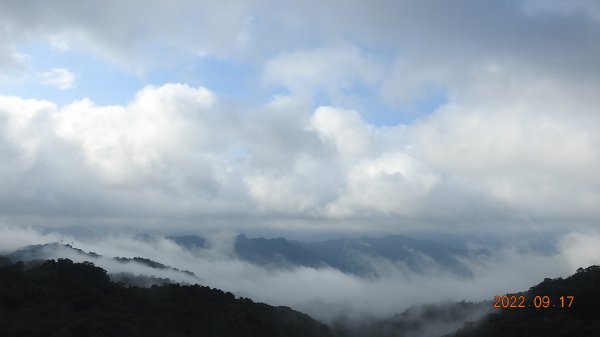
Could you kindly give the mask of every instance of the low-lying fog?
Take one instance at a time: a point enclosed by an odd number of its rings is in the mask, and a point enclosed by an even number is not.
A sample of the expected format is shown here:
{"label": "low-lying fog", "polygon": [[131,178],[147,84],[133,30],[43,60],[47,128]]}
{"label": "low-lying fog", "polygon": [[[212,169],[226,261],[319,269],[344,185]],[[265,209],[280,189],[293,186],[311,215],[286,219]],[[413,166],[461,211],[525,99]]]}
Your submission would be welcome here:
{"label": "low-lying fog", "polygon": [[[367,278],[345,273],[329,267],[316,268],[294,267],[280,269],[268,268],[244,261],[235,256],[233,246],[235,234],[225,233],[208,237],[209,248],[192,251],[184,249],[171,240],[158,236],[151,239],[122,234],[112,235],[108,234],[91,237],[77,237],[54,232],[46,233],[33,229],[0,227],[0,253],[9,253],[27,245],[55,242],[73,243],[74,247],[104,256],[92,261],[112,273],[129,272],[168,278],[177,281],[191,283],[195,282],[232,292],[239,296],[248,297],[256,301],[292,307],[325,322],[330,322],[343,316],[348,319],[367,318],[384,318],[416,305],[449,301],[472,301],[491,300],[493,296],[526,289],[548,277],[563,277],[574,273],[577,268],[600,263],[600,232],[570,232],[559,239],[554,253],[543,253],[514,248],[509,243],[500,249],[492,250],[491,255],[476,255],[461,259],[461,263],[472,272],[472,276],[461,276],[444,271],[432,263],[422,272],[413,272],[399,264],[375,260],[371,262],[383,273],[375,278]],[[198,278],[167,270],[158,270],[133,263],[121,264],[111,259],[115,257],[145,257],[172,267],[193,272]],[[74,253],[68,257],[77,261],[85,258]]]}

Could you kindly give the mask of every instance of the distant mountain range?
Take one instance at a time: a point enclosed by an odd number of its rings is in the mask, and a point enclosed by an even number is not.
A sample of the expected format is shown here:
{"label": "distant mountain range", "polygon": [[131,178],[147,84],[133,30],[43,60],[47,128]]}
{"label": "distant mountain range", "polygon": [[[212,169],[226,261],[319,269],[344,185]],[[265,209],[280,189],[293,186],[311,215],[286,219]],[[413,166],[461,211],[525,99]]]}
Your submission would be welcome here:
{"label": "distant mountain range", "polygon": [[[234,239],[233,256],[251,263],[267,268],[287,269],[297,267],[308,267],[317,268],[328,267],[337,269],[343,272],[364,277],[377,277],[389,270],[390,264],[398,268],[418,272],[426,272],[432,269],[442,270],[464,276],[471,272],[459,261],[475,254],[485,254],[485,251],[472,251],[462,248],[456,248],[429,240],[421,240],[402,235],[393,235],[376,238],[366,237],[352,239],[348,238],[320,241],[305,242],[290,240],[283,238],[251,238],[241,234]],[[25,261],[40,260],[51,258],[78,256],[77,262],[87,259],[96,259],[101,256],[93,252],[86,252],[71,245],[58,243],[32,245],[5,255],[14,261],[21,260]],[[211,248],[209,240],[197,235],[165,236],[191,253]],[[167,269],[193,275],[191,272],[183,271],[140,257],[134,258],[115,258],[117,262],[125,263],[134,262],[158,269]],[[136,239],[147,241],[157,240],[154,236],[142,235]]]}
{"label": "distant mountain range", "polygon": [[[234,250],[238,258],[266,267],[285,268],[301,266],[318,268],[327,266],[338,269],[344,272],[369,277],[379,276],[383,268],[378,268],[382,264],[394,264],[399,267],[421,272],[433,267],[463,275],[470,273],[460,262],[460,258],[466,257],[474,252],[463,249],[448,246],[429,240],[420,240],[401,235],[386,236],[378,238],[366,237],[355,239],[341,239],[311,242],[294,241],[283,238],[250,238],[244,235],[237,235],[234,244]],[[204,249],[208,247],[208,241],[200,236],[174,236],[168,237],[185,249]]]}
{"label": "distant mountain range", "polygon": [[201,248],[207,248],[207,242],[205,238],[195,235],[183,235],[181,236],[167,236],[166,238],[171,240],[175,242],[182,247],[186,248],[191,250]]}

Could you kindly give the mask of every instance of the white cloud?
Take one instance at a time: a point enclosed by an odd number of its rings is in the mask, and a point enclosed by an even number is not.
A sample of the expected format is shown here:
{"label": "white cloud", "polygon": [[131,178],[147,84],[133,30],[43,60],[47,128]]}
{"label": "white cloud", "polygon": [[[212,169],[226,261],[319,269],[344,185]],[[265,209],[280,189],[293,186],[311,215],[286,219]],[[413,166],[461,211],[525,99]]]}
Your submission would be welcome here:
{"label": "white cloud", "polygon": [[[385,0],[376,4],[353,1],[318,3],[310,0],[279,8],[262,1],[177,3],[155,0],[148,2],[96,2],[23,5],[18,2],[1,2],[0,11],[0,66],[13,67],[20,46],[45,41],[65,53],[84,51],[135,69],[177,63],[193,54],[240,62],[257,71],[249,78],[270,88],[287,88],[289,96],[267,97],[268,104],[241,105],[235,94],[223,100],[209,89],[171,84],[143,87],[129,104],[102,106],[84,99],[60,107],[51,102],[3,97],[0,101],[0,150],[3,179],[13,181],[0,189],[6,214],[89,214],[138,218],[174,215],[207,222],[232,213],[249,220],[258,215],[264,222],[308,218],[322,224],[335,218],[356,219],[366,216],[391,216],[423,223],[505,223],[536,222],[540,227],[557,222],[566,228],[575,223],[595,224],[600,216],[597,206],[600,196],[597,174],[600,170],[598,100],[600,57],[600,28],[592,2],[578,1],[571,5],[509,2],[439,1],[412,3]],[[448,102],[409,124],[384,127],[370,123],[365,116],[377,115],[382,103],[413,102],[427,93],[429,87],[444,91]],[[68,70],[59,68],[47,72],[48,83],[64,88],[75,84]],[[135,16],[140,6],[145,7],[144,16]]]}
{"label": "white cloud", "polygon": [[337,217],[342,216],[371,215],[410,215],[415,213],[423,197],[427,196],[439,181],[439,177],[435,174],[428,171],[414,159],[402,153],[387,153],[371,160],[365,160],[354,165],[348,170],[346,188],[340,195],[338,199],[328,205],[327,210],[328,214]]}
{"label": "white cloud", "polygon": [[[191,88],[185,85],[169,84],[158,88],[147,87],[138,93],[133,101],[128,106],[116,106],[98,107],[88,100],[79,101],[68,105],[55,114],[57,136],[81,147],[87,164],[98,172],[107,181],[126,184],[139,179],[158,177],[165,173],[169,158],[187,155],[187,159],[190,163],[194,161],[193,148],[200,149],[218,145],[218,135],[211,132],[209,123],[219,122],[213,107],[216,102],[215,96],[204,88]],[[192,151],[185,154],[186,149]]]}
{"label": "white cloud", "polygon": [[324,92],[331,96],[342,96],[344,90],[350,89],[355,85],[374,85],[382,75],[382,67],[373,57],[352,46],[339,46],[308,50],[302,50],[283,54],[267,61],[262,80],[267,84],[285,87],[295,94],[302,95]]}
{"label": "white cloud", "polygon": [[60,90],[64,90],[73,88],[76,84],[76,77],[74,73],[65,68],[54,68],[43,72],[39,74],[39,76],[41,83],[46,85],[55,87]]}
{"label": "white cloud", "polygon": [[572,269],[583,267],[584,268],[593,265],[598,265],[600,260],[600,233],[592,231],[594,232],[573,232],[566,235],[560,242],[560,248],[564,257],[568,263],[569,267]]}
{"label": "white cloud", "polygon": [[413,146],[413,154],[429,165],[433,170],[454,176],[467,185],[478,189],[500,203],[509,206],[514,212],[533,217],[565,216],[575,209],[582,217],[598,215],[591,204],[598,199],[599,186],[594,178],[600,167],[599,139],[593,135],[599,121],[596,111],[600,102],[582,86],[576,94],[567,87],[578,85],[566,82],[549,81],[542,77],[532,79],[512,73],[513,81],[510,86],[498,85],[502,81],[484,76],[472,84],[474,93],[463,98],[462,102],[444,107],[432,115],[408,128]]}
{"label": "white cloud", "polygon": [[[569,82],[530,80],[525,75],[508,87],[502,84],[504,77],[480,76],[461,100],[455,99],[431,115],[410,125],[390,127],[370,125],[355,111],[323,105],[312,112],[298,97],[280,97],[255,110],[243,114],[234,106],[224,104],[207,88],[175,84],[142,88],[128,105],[99,106],[85,99],[61,107],[49,102],[7,97],[0,99],[2,137],[3,176],[17,183],[3,186],[4,212],[21,215],[66,214],[83,211],[109,218],[180,217],[215,220],[224,216],[242,216],[252,225],[256,216],[275,226],[311,226],[309,222],[347,225],[339,220],[390,217],[424,223],[478,223],[493,220],[486,228],[493,229],[498,222],[518,226],[523,221],[568,227],[573,223],[590,224],[600,217],[596,205],[600,197],[597,173],[600,169],[599,120],[595,112],[599,102],[590,87],[564,88]],[[361,228],[390,230],[389,222],[375,220]],[[306,219],[306,225],[293,219]]]}
{"label": "white cloud", "polygon": [[331,107],[323,106],[316,109],[311,119],[311,124],[321,139],[325,142],[332,142],[336,149],[342,157],[358,158],[370,155],[373,149],[370,132],[371,133],[370,127],[364,122],[356,111],[350,110],[337,109]]}

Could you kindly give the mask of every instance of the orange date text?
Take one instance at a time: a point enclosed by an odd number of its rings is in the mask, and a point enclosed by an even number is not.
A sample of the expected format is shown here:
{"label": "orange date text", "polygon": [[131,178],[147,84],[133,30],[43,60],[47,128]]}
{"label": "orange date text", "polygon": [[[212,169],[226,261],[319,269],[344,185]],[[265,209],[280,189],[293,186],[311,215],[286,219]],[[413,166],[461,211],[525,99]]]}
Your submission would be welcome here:
{"label": "orange date text", "polygon": [[549,296],[544,296],[538,295],[531,298],[527,298],[521,295],[506,295],[502,296],[494,296],[493,308],[498,309],[514,309],[533,308],[537,309],[560,308],[572,308],[574,301],[574,296],[561,296],[558,298],[553,299]]}

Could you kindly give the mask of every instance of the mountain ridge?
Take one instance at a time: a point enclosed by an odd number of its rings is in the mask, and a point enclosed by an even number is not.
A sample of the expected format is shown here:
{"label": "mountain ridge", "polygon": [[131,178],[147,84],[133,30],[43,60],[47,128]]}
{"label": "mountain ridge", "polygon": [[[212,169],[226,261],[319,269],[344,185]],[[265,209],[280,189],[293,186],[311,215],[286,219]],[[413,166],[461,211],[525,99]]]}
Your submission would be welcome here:
{"label": "mountain ridge", "polygon": [[233,294],[216,289],[197,285],[189,286],[177,284],[168,284],[143,288],[133,286],[129,287],[111,281],[106,271],[88,262],[74,263],[67,259],[45,261],[38,265],[27,268],[21,261],[0,268],[0,334],[7,337],[18,336],[59,336],[63,337],[78,336],[163,336],[184,337],[201,335],[205,336],[262,337],[286,336],[291,337],[333,337],[328,327],[314,320],[307,315],[283,306],[275,307],[262,303],[256,303],[246,298],[236,298]]}
{"label": "mountain ridge", "polygon": [[[144,257],[135,257],[131,258],[123,257],[106,257],[93,252],[87,252],[81,249],[75,247],[71,244],[64,244],[56,242],[43,244],[29,245],[4,255],[8,259],[13,262],[21,261],[31,263],[38,263],[45,260],[53,258],[64,258],[73,257],[73,253],[82,259],[82,261],[95,262],[102,258],[114,261],[124,265],[131,263],[136,263],[152,269],[167,271],[184,274],[195,279],[200,280],[193,272],[186,270],[181,270]],[[114,279],[137,285],[151,285],[172,282],[169,278],[159,277],[152,275],[136,274],[129,272],[117,272],[109,274]]]}
{"label": "mountain ridge", "polygon": [[[343,272],[368,277],[375,277],[380,276],[380,271],[372,265],[378,261],[394,264],[415,271],[423,271],[433,264],[442,269],[461,275],[468,275],[469,271],[461,263],[459,258],[468,256],[471,252],[466,249],[448,246],[431,240],[416,239],[403,235],[391,235],[380,237],[343,238],[318,241],[305,241],[289,240],[283,237],[271,238],[256,237],[252,238],[240,233],[234,239],[233,246],[234,254],[241,259],[262,266],[274,268],[307,267],[314,268],[329,267],[337,269]],[[203,237],[192,235],[184,236],[168,236],[167,238],[184,248],[193,251],[210,248],[210,242]],[[202,242],[202,246],[197,245],[191,246],[187,242],[193,240]]]}

